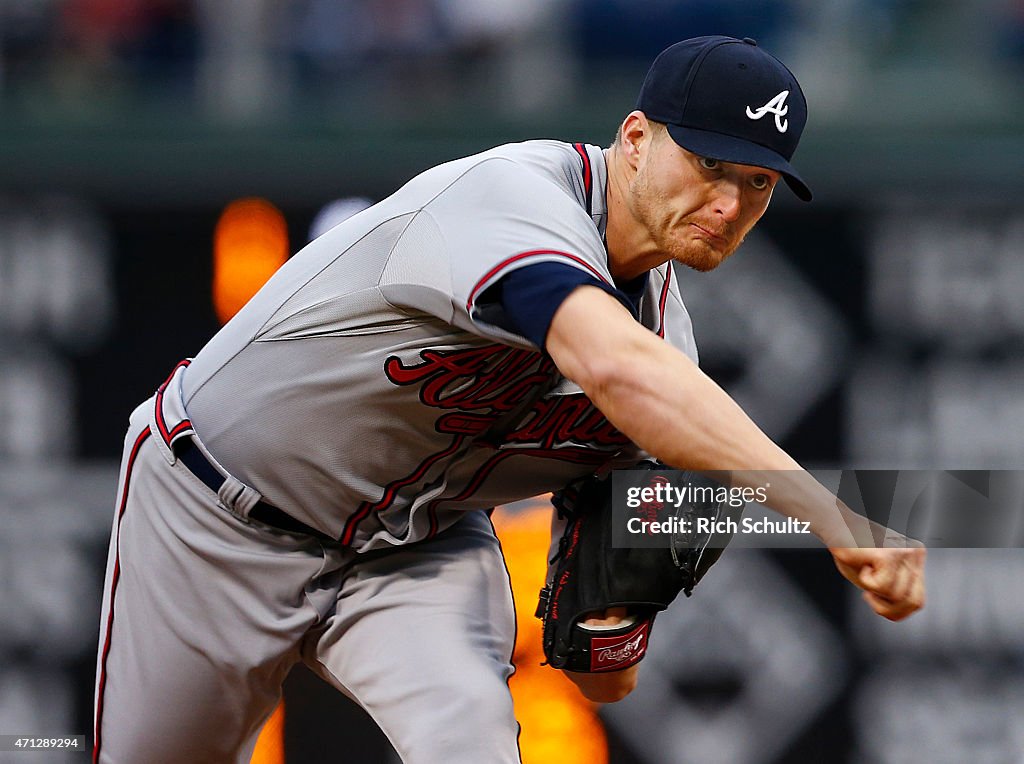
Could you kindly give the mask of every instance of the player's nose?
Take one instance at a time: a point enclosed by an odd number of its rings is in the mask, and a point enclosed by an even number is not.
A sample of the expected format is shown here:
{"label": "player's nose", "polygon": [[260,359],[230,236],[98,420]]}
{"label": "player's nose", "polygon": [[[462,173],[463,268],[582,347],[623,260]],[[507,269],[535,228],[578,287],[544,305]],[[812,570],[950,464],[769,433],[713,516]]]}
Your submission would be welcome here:
{"label": "player's nose", "polygon": [[728,222],[733,222],[738,219],[741,210],[742,188],[739,184],[731,180],[724,179],[716,185],[713,200],[714,211]]}

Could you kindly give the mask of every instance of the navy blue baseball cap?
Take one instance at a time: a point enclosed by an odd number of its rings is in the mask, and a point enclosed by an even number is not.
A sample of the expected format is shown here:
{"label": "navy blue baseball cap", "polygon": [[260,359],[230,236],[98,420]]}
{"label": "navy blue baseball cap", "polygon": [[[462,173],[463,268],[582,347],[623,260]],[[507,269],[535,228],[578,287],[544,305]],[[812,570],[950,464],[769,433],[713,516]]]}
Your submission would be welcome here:
{"label": "navy blue baseball cap", "polygon": [[724,36],[708,36],[685,40],[668,47],[655,59],[642,86],[636,105],[648,118],[665,124],[676,143],[694,154],[727,162],[769,168],[779,172],[797,197],[810,202],[813,193],[790,163],[807,119],[806,100],[795,77],[787,67],[748,38],[742,40]]}

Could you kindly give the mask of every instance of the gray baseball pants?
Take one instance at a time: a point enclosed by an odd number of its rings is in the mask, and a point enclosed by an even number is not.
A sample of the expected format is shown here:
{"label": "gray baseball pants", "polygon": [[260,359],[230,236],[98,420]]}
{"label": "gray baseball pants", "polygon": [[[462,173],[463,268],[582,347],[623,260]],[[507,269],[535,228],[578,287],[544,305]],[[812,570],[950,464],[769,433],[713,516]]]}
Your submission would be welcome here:
{"label": "gray baseball pants", "polygon": [[[107,566],[97,666],[95,762],[132,764],[249,762],[260,728],[280,698],[282,681],[299,660],[368,711],[407,764],[519,763],[516,722],[507,685],[515,628],[509,581],[497,539],[485,513],[473,512],[433,540],[364,559],[344,548],[243,519],[218,502],[217,496],[179,461],[170,465],[149,434],[152,399],[133,412],[125,446]],[[339,761],[345,757],[344,739],[338,739]]]}

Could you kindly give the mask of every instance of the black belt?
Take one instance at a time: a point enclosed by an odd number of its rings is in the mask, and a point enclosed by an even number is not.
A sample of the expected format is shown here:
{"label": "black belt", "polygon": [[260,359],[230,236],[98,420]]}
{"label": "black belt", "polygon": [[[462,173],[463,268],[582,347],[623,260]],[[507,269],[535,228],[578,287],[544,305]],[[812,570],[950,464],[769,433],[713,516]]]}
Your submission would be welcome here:
{"label": "black belt", "polygon": [[[226,481],[219,471],[212,465],[190,437],[183,437],[176,442],[174,448],[176,456],[189,470],[215,493],[219,493],[220,489]],[[261,500],[249,512],[248,517],[280,530],[313,536],[324,541],[334,541],[334,539],[292,517],[283,511]]]}

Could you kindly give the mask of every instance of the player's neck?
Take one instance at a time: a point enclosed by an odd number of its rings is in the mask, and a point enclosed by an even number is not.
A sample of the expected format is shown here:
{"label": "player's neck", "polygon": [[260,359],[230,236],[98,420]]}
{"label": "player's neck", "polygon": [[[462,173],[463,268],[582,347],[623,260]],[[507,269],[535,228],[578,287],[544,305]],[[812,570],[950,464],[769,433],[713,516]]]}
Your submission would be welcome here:
{"label": "player's neck", "polygon": [[646,228],[636,217],[630,203],[630,183],[634,170],[616,148],[604,149],[608,176],[606,205],[607,209],[606,242],[610,272],[617,283],[625,283],[634,279],[668,259],[657,250]]}

